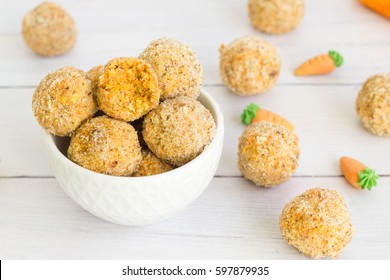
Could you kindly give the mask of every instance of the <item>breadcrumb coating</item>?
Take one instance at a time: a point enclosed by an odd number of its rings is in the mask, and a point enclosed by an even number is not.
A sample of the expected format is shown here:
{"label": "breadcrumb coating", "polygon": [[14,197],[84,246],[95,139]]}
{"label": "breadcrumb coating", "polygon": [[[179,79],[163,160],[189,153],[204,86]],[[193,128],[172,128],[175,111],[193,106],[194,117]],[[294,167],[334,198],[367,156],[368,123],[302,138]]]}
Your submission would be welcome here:
{"label": "breadcrumb coating", "polygon": [[169,99],[161,103],[156,109],[152,111],[144,118],[143,129],[143,137],[149,148],[157,157],[175,166],[181,166],[198,156],[211,141],[215,134],[216,126],[212,115],[209,110],[196,100],[186,97],[180,97],[173,99]]}
{"label": "breadcrumb coating", "polygon": [[256,122],[248,126],[239,139],[238,156],[238,166],[244,177],[253,182],[258,186],[271,187],[278,185],[290,179],[298,166],[299,150],[298,138],[295,133],[280,125],[263,121],[261,122]]}
{"label": "breadcrumb coating", "polygon": [[301,21],[304,15],[304,0],[249,0],[248,5],[248,12],[250,21],[255,28],[261,31],[272,34],[280,34],[289,32],[295,29]]}
{"label": "breadcrumb coating", "polygon": [[22,34],[25,42],[33,51],[42,56],[54,56],[63,54],[69,51],[74,45],[76,41],[77,34],[75,22],[69,14],[59,5],[51,2],[44,2],[25,15],[22,25]]}
{"label": "breadcrumb coating", "polygon": [[138,140],[137,134],[134,128],[128,123],[110,118],[106,116],[101,116],[89,120],[79,127],[74,134],[71,139],[70,145],[68,149],[68,158],[74,162],[87,169],[103,174],[119,176],[130,176],[138,167],[142,159],[141,150]]}
{"label": "breadcrumb coating", "polygon": [[33,94],[32,105],[33,112],[36,119],[42,128],[58,136],[67,136],[80,126],[80,124],[93,116],[97,109],[96,105],[93,98],[91,81],[87,77],[86,73],[73,67],[67,66],[50,73],[44,77]]}
{"label": "breadcrumb coating", "polygon": [[383,73],[371,77],[367,80],[360,91],[356,100],[356,111],[361,120],[363,126],[371,132],[380,136],[390,136],[390,73]]}
{"label": "breadcrumb coating", "polygon": [[103,73],[99,76],[99,86],[97,94],[97,99],[99,108],[111,117],[128,122],[138,119],[159,105],[160,93],[157,77],[155,72],[151,66],[139,59],[129,57],[127,58],[116,58],[111,60],[105,65]]}
{"label": "breadcrumb coating", "polygon": [[163,173],[172,170],[172,166],[167,163],[164,162],[158,158],[152,153],[149,150],[146,149],[142,150],[142,160],[137,170],[134,172],[132,176],[136,177],[149,176]]}
{"label": "breadcrumb coating", "polygon": [[103,74],[104,68],[103,64],[98,66],[96,66],[89,70],[87,73],[88,78],[91,80],[92,84],[92,88],[95,100],[96,100],[97,96],[97,92],[99,87],[99,77]]}
{"label": "breadcrumb coating", "polygon": [[181,96],[185,96],[196,99],[200,93],[202,83],[204,78],[202,68],[195,54],[189,46],[176,40],[168,38],[160,38],[148,44],[150,45],[141,53],[139,57],[150,64],[156,71],[159,81],[161,92],[161,99],[173,98]]}
{"label": "breadcrumb coating", "polygon": [[352,233],[353,229],[349,213],[348,213],[345,202],[341,194],[334,190],[315,188],[306,191],[302,194],[297,196],[290,202],[286,204],[279,219],[280,228],[282,236],[287,242],[295,247],[303,254],[315,259],[319,259],[325,257],[337,257],[352,238]]}
{"label": "breadcrumb coating", "polygon": [[238,95],[253,95],[268,91],[274,86],[279,76],[281,69],[281,61],[274,47],[267,42],[259,38],[251,36],[237,39],[227,46],[222,45],[220,49],[220,74],[223,81],[232,91]]}

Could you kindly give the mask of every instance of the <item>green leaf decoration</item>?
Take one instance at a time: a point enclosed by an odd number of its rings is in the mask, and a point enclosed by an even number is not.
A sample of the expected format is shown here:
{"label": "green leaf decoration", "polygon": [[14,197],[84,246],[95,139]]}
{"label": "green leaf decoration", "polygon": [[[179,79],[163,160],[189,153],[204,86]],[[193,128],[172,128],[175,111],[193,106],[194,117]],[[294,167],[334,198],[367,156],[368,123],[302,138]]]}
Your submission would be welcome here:
{"label": "green leaf decoration", "polygon": [[371,190],[372,188],[373,187],[377,185],[377,181],[379,178],[379,177],[373,169],[366,168],[365,170],[358,173],[359,178],[359,182],[358,183],[361,187],[362,189],[366,189]]}
{"label": "green leaf decoration", "polygon": [[344,60],[342,56],[339,52],[332,50],[331,49],[328,53],[330,57],[331,57],[334,62],[336,66],[336,67],[340,67],[343,64]]}
{"label": "green leaf decoration", "polygon": [[241,115],[241,120],[243,124],[249,125],[251,121],[256,115],[256,113],[260,108],[257,104],[253,103],[252,103],[247,106],[247,107],[243,112]]}

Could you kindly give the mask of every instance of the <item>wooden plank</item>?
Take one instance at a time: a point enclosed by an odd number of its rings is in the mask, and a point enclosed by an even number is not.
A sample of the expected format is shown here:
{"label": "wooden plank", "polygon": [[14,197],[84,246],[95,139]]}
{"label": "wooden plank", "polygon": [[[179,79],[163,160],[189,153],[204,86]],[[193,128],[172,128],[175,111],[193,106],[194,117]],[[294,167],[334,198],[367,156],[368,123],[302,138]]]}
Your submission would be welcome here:
{"label": "wooden plank", "polygon": [[220,164],[217,175],[236,176],[241,175],[236,164],[238,139],[246,127],[240,123],[240,115],[242,111],[249,103],[254,102],[265,108],[283,116],[289,120],[295,125],[297,134],[300,140],[300,153],[299,166],[296,173],[297,176],[314,176],[341,175],[338,162],[340,157],[346,155],[358,158],[374,168],[381,174],[389,174],[390,168],[390,142],[388,137],[379,137],[370,133],[361,126],[360,121],[355,111],[355,100],[360,88],[359,86],[278,86],[271,92],[253,97],[243,98],[232,94],[222,87],[207,88],[216,99],[220,106],[225,117],[225,138],[224,147]]}
{"label": "wooden plank", "polygon": [[0,179],[0,222],[2,229],[0,233],[0,259],[7,259],[131,259],[306,259],[280,237],[278,223],[278,218],[284,205],[295,196],[312,187],[321,187],[335,189],[341,192],[345,198],[351,215],[354,228],[354,235],[352,241],[340,255],[339,259],[389,259],[390,245],[388,238],[390,234],[390,223],[388,217],[390,201],[390,193],[386,187],[390,182],[390,177],[382,178],[380,186],[371,192],[357,190],[351,187],[341,178],[296,178],[274,189],[259,188],[242,178],[214,178],[210,186],[199,199],[178,215],[168,220],[155,225],[137,228],[121,226],[105,222],[91,215],[72,202],[59,187],[54,179]]}
{"label": "wooden plank", "polygon": [[[224,147],[219,168],[217,172],[217,176],[241,176],[236,164],[238,139],[245,128],[240,122],[240,114],[247,104],[254,102],[285,117],[295,124],[297,133],[300,139],[301,156],[296,176],[317,176],[340,175],[338,161],[341,156],[346,155],[358,158],[382,174],[390,175],[390,160],[389,139],[385,137],[379,137],[372,134],[363,129],[354,110],[355,97],[359,90],[359,86],[277,86],[272,92],[258,96],[245,98],[236,96],[223,87],[205,87],[208,92],[216,99],[222,110],[225,120],[225,136]],[[45,154],[42,131],[34,119],[31,109],[31,100],[34,88],[11,89],[0,89],[0,95],[3,100],[0,104],[0,125],[2,129],[2,145],[0,145],[0,177],[19,176],[53,176]]]}
{"label": "wooden plank", "polygon": [[[390,39],[383,35],[389,33],[389,25],[387,21],[362,7],[355,0],[333,1],[307,1],[306,16],[299,28],[294,32],[280,36],[269,36],[256,31],[251,27],[246,13],[246,1],[207,0],[195,1],[176,1],[172,0],[158,1],[149,0],[143,1],[110,0],[110,6],[104,1],[57,1],[68,9],[77,21],[79,32],[79,38],[75,49],[67,55],[53,58],[42,58],[35,55],[26,47],[20,34],[21,22],[24,13],[40,1],[23,5],[18,1],[3,1],[0,5],[1,11],[13,11],[4,13],[0,20],[0,86],[16,86],[37,85],[45,74],[68,64],[86,70],[96,65],[105,63],[112,58],[122,56],[137,56],[151,40],[164,36],[176,38],[192,46],[196,52],[204,68],[206,85],[221,84],[218,67],[219,61],[218,49],[221,43],[228,43],[234,39],[249,34],[261,36],[276,46],[283,62],[283,69],[279,84],[362,84],[367,77],[376,73],[388,71],[387,63],[390,59]],[[293,76],[293,69],[311,56],[328,51],[328,49],[338,49],[345,57],[345,66],[332,75],[319,77],[297,78]]]}

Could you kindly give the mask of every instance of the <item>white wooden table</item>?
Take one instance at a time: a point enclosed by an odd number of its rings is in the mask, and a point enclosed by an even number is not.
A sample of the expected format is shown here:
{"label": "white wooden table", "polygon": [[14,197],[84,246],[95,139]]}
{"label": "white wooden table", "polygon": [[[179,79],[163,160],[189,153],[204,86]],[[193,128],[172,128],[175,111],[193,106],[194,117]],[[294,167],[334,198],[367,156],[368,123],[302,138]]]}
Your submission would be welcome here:
{"label": "white wooden table", "polygon": [[[361,85],[370,75],[390,70],[390,22],[360,6],[356,0],[307,0],[305,18],[297,31],[279,36],[264,35],[252,29],[247,17],[246,0],[199,0],[195,1],[165,0],[113,0],[105,1],[79,0],[57,1],[65,7],[76,20],[79,33],[77,45],[69,54],[54,58],[42,58],[35,55],[24,45],[21,35],[22,16],[41,1],[36,0],[14,1],[1,0],[0,5],[0,96],[0,259],[277,259],[306,259],[282,239],[279,232],[278,219],[284,204],[307,189],[317,186],[339,190],[344,196],[351,214],[355,230],[352,241],[340,255],[339,259],[390,259],[390,138],[382,138],[372,135],[362,128],[354,110],[355,99]],[[197,201],[177,216],[155,225],[139,228],[125,227],[105,222],[91,215],[72,202],[59,187],[54,178],[45,153],[41,129],[34,120],[31,110],[32,95],[41,78],[49,72],[65,65],[72,65],[85,70],[119,56],[137,56],[150,41],[162,36],[174,37],[192,46],[204,67],[205,77],[204,87],[216,98],[224,114],[226,134],[222,159],[216,175],[209,187]],[[293,179],[274,189],[258,188],[241,177],[237,165],[237,139],[244,129],[239,118],[243,108],[252,101],[286,117],[296,126],[301,148],[300,165]],[[219,45],[248,34],[255,34],[263,37],[277,47],[283,63],[283,69],[277,86],[267,94],[246,98],[233,95],[223,86],[219,77]],[[341,176],[338,163],[339,157],[345,155],[355,157],[375,168],[381,176],[380,185],[372,192],[360,191],[350,187]],[[329,76],[297,78],[293,76],[293,69],[304,60],[329,49],[336,49],[345,56],[345,65]]]}

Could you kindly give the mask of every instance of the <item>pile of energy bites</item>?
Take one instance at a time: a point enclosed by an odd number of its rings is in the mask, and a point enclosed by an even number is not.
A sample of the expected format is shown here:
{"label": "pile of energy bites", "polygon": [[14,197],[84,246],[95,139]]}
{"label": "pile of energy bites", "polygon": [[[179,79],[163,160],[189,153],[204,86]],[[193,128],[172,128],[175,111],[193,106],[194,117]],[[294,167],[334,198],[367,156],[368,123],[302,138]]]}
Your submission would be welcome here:
{"label": "pile of energy bites", "polygon": [[40,82],[33,96],[32,106],[34,115],[41,127],[57,136],[70,136],[71,140],[67,153],[69,159],[87,169],[100,173],[118,176],[149,176],[169,171],[174,168],[184,165],[198,156],[212,140],[215,134],[216,125],[211,112],[196,100],[200,94],[203,77],[202,68],[190,47],[174,39],[160,38],[150,43],[138,58],[126,57],[112,59],[105,66],[96,66],[86,73],[73,67],[67,66],[50,73]]}

